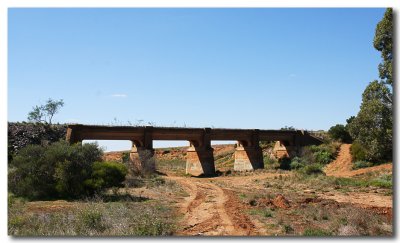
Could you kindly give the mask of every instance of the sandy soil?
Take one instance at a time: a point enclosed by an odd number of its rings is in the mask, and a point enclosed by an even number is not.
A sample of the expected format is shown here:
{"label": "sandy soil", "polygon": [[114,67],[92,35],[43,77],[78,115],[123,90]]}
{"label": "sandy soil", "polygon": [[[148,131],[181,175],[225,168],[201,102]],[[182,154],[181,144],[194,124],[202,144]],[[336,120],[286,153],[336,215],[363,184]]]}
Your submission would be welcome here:
{"label": "sandy soil", "polygon": [[242,211],[243,205],[238,202],[235,194],[231,191],[220,187],[203,179],[176,177],[168,177],[183,186],[190,196],[185,198],[185,199],[181,204],[181,209],[184,214],[183,224],[185,224],[182,230],[176,233],[179,235],[229,235],[233,236],[248,235],[257,235],[258,233],[254,224]]}
{"label": "sandy soil", "polygon": [[380,171],[383,170],[388,170],[391,174],[392,168],[392,163],[384,164],[372,167],[359,169],[355,170],[352,170],[352,159],[350,151],[351,144],[342,144],[338,155],[335,161],[332,162],[326,166],[325,171],[326,175],[330,176],[341,177],[351,177],[357,175],[364,174],[370,172]]}
{"label": "sandy soil", "polygon": [[[187,194],[183,196],[176,197],[173,193],[163,194],[157,194],[148,189],[134,189],[141,190],[140,194],[147,197],[175,201],[178,209],[183,215],[177,235],[202,235],[215,236],[225,235],[235,236],[258,235],[268,235],[273,234],[271,229],[266,229],[264,224],[250,216],[246,212],[250,206],[242,202],[239,197],[240,192],[251,192],[256,190],[265,191],[265,186],[261,183],[255,183],[255,181],[264,182],[277,177],[285,178],[293,174],[289,172],[270,173],[266,172],[248,172],[243,175],[223,176],[212,178],[198,178],[179,176],[167,173],[163,178],[177,182]],[[391,218],[392,212],[392,196],[379,192],[375,188],[368,189],[364,192],[356,191],[343,192],[339,190],[315,191],[311,187],[304,191],[311,191],[320,200],[326,200],[342,204],[350,204],[356,207],[366,208],[379,214],[383,214]],[[356,170],[352,170],[352,164],[350,152],[350,144],[343,144],[336,159],[325,168],[325,175],[339,177],[350,177],[373,171],[387,170],[391,172],[392,165],[388,164]],[[267,202],[285,210],[286,200],[283,196],[279,195]],[[215,150],[216,154],[221,154],[233,150],[233,145],[225,146],[218,146]],[[177,149],[166,152],[162,151],[156,155],[174,157],[183,152]],[[110,157],[118,158],[117,153],[111,153]]]}

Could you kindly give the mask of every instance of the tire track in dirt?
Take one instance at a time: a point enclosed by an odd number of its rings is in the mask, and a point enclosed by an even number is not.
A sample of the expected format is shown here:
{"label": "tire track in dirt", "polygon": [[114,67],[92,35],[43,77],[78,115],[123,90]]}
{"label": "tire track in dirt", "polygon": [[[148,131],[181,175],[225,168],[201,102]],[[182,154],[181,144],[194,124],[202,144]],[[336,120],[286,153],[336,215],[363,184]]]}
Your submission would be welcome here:
{"label": "tire track in dirt", "polygon": [[181,205],[181,210],[185,215],[181,223],[182,225],[182,229],[177,231],[177,235],[228,235],[232,236],[251,235],[257,234],[254,224],[250,220],[243,212],[243,207],[238,200],[233,192],[222,188],[212,183],[206,181],[206,179],[167,177],[181,184],[189,194],[189,195]]}

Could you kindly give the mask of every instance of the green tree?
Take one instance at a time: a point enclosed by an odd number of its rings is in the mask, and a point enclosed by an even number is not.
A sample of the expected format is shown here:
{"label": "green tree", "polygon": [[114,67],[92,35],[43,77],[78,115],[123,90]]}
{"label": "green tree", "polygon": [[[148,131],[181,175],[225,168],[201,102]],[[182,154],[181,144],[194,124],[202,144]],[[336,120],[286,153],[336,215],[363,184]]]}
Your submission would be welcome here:
{"label": "green tree", "polygon": [[348,119],[348,129],[351,136],[365,151],[365,155],[366,159],[375,162],[383,161],[392,159],[392,129],[393,125],[392,110],[393,91],[392,68],[392,37],[393,33],[392,14],[392,9],[388,8],[385,13],[383,18],[377,25],[373,43],[375,48],[381,52],[382,60],[378,67],[379,71],[380,81],[375,80],[367,86],[362,96],[362,102],[360,110],[355,118]]}
{"label": "green tree", "polygon": [[373,44],[376,49],[381,52],[381,56],[383,61],[379,66],[379,73],[380,77],[386,84],[393,85],[392,72],[392,61],[393,57],[392,53],[392,49],[393,41],[392,43],[393,29],[393,24],[392,19],[393,17],[392,8],[388,8],[385,13],[383,18],[378,24],[376,28]]}
{"label": "green tree", "polygon": [[338,140],[344,143],[351,143],[352,140],[350,135],[347,129],[347,127],[341,124],[336,124],[338,125],[333,126],[329,129],[328,133],[332,139]]}
{"label": "green tree", "polygon": [[357,115],[349,125],[349,130],[350,134],[354,140],[365,148],[366,152],[366,159],[372,161],[381,161],[387,159],[391,159],[392,153],[392,125],[393,121],[392,116],[392,104],[386,99],[387,95],[390,91],[388,87],[383,83],[375,80],[369,84],[363,94],[362,102],[359,113]]}
{"label": "green tree", "polygon": [[38,106],[38,105],[34,106],[32,111],[28,113],[28,120],[33,122],[42,123],[46,123],[51,124],[53,118],[55,114],[59,112],[60,108],[64,106],[64,102],[61,98],[61,100],[52,100],[50,97],[46,102],[46,103],[47,104]]}

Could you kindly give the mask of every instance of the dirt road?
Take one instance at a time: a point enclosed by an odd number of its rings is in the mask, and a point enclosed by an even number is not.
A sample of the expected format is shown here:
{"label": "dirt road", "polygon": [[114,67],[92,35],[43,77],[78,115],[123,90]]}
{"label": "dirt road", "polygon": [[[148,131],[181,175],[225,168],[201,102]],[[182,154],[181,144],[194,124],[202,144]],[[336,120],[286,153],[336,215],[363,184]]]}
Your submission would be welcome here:
{"label": "dirt road", "polygon": [[220,187],[211,182],[207,182],[206,179],[200,179],[176,177],[168,177],[183,186],[190,196],[186,198],[181,207],[185,216],[182,222],[185,225],[181,231],[177,232],[177,235],[232,235],[236,236],[245,235],[258,235],[254,225],[250,220],[242,211],[243,205],[240,204],[232,191]]}
{"label": "dirt road", "polygon": [[375,171],[385,170],[392,171],[392,164],[384,164],[377,166],[366,168],[359,169],[355,170],[352,170],[352,157],[350,151],[351,144],[342,144],[338,155],[336,160],[327,165],[325,169],[326,176],[345,177],[350,177]]}

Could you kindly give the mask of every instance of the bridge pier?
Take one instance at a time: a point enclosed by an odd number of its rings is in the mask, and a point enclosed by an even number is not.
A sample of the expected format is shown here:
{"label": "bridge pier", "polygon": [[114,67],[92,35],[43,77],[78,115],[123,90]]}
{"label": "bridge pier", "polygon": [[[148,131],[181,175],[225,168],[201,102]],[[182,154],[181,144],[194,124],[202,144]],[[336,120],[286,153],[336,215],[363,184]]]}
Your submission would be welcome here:
{"label": "bridge pier", "polygon": [[130,154],[130,160],[131,160],[136,171],[143,171],[154,172],[156,169],[155,165],[154,150],[152,147],[152,142],[148,144],[146,145],[148,146],[143,146],[142,147],[143,143],[135,141],[131,141],[133,145]]}
{"label": "bridge pier", "polygon": [[263,169],[264,165],[262,151],[261,147],[257,145],[255,146],[243,146],[239,144],[236,149],[234,156],[235,156],[234,166],[234,170],[237,171],[250,171],[258,169]]}
{"label": "bridge pier", "polygon": [[215,167],[213,153],[213,148],[209,147],[200,147],[190,146],[187,150],[187,151],[186,174],[190,174],[194,176],[207,175],[214,175],[215,173]]}
{"label": "bridge pier", "polygon": [[292,143],[285,141],[277,141],[273,149],[274,154],[276,158],[280,159],[285,157],[290,158],[292,158],[298,155],[299,151],[299,146],[297,146],[293,143]]}

